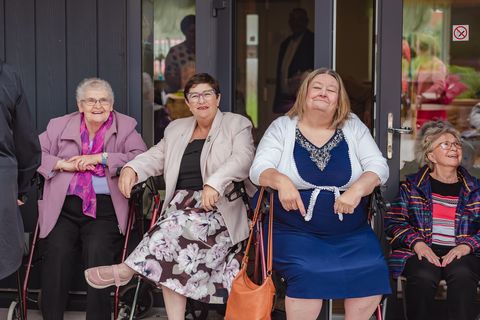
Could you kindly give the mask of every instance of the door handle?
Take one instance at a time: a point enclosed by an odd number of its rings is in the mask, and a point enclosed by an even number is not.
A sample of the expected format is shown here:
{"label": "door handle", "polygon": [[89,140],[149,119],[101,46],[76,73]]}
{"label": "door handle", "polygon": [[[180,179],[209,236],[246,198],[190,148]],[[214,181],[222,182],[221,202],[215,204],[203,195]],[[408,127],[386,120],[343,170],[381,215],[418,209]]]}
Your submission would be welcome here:
{"label": "door handle", "polygon": [[406,127],[398,128],[394,128],[393,125],[393,113],[388,113],[387,118],[387,159],[390,159],[389,160],[393,158],[393,135],[394,133],[401,134],[412,134],[413,132],[412,128]]}

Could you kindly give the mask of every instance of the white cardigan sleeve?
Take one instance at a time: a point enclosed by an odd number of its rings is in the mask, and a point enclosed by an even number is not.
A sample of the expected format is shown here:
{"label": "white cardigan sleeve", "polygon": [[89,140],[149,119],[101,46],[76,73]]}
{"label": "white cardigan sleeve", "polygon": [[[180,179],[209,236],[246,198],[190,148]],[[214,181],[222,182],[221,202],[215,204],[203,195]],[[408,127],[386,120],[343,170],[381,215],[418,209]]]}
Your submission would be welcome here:
{"label": "white cardigan sleeve", "polygon": [[250,178],[253,183],[260,186],[259,180],[261,173],[270,168],[278,168],[284,149],[284,142],[286,137],[285,133],[286,131],[284,117],[281,117],[272,122],[263,136],[257,148],[256,154],[252,165],[250,169]]}
{"label": "white cardigan sleeve", "polygon": [[348,124],[351,128],[353,133],[353,138],[355,142],[356,155],[364,172],[369,171],[378,175],[382,185],[386,182],[389,176],[389,168],[386,160],[383,156],[371,134],[368,128],[356,115],[352,114]]}

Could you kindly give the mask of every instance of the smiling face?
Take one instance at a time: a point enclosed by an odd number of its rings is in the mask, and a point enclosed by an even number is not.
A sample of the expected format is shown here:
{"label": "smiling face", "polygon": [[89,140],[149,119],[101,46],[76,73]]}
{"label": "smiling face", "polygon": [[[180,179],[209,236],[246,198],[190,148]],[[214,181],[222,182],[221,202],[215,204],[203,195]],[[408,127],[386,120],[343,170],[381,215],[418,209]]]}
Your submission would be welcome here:
{"label": "smiling face", "polygon": [[304,113],[306,117],[310,116],[321,115],[327,117],[332,120],[338,105],[339,85],[336,79],[330,75],[323,73],[325,74],[320,74],[313,78],[308,88]]}
{"label": "smiling face", "polygon": [[112,98],[109,94],[108,91],[102,88],[90,87],[91,88],[86,88],[81,99],[77,103],[80,112],[84,113],[85,120],[88,124],[93,125],[100,125],[104,123],[108,118],[112,110],[113,112],[113,105]]}
{"label": "smiling face", "polygon": [[432,151],[427,154],[428,159],[433,163],[434,170],[439,167],[449,168],[456,168],[461,165],[462,155],[462,150],[460,142],[456,138],[455,136],[449,133],[446,133],[442,135],[432,143]]}
{"label": "smiling face", "polygon": [[220,101],[220,95],[217,96],[215,90],[208,84],[204,83],[200,83],[191,87],[187,95],[187,99],[185,100],[188,106],[194,117],[198,120],[209,121],[213,121],[217,111]]}

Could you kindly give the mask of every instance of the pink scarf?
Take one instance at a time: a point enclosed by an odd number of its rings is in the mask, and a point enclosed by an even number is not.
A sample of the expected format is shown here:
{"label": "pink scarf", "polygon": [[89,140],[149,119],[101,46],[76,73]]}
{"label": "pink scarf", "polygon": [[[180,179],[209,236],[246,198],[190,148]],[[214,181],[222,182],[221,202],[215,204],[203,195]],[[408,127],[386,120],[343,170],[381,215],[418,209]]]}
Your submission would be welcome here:
{"label": "pink scarf", "polygon": [[[75,173],[69,185],[68,194],[76,195],[82,199],[82,210],[85,215],[96,219],[96,195],[92,183],[92,174],[96,176],[103,177],[105,176],[105,167],[101,164],[97,164],[93,171],[89,170],[82,172],[79,171]],[[90,143],[89,136],[83,113],[81,116],[81,121],[80,132],[82,147],[82,155],[95,154],[103,152],[104,139],[106,132],[111,126],[113,122],[113,113],[111,112],[106,122],[102,124],[99,130],[96,132],[91,149],[89,147]]]}

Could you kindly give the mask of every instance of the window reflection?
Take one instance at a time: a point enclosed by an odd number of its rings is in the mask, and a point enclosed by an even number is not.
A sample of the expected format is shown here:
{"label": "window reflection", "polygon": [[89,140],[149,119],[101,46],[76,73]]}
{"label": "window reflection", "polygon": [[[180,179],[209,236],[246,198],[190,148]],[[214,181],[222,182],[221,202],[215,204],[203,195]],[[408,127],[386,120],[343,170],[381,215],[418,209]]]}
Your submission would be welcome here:
{"label": "window reflection", "polygon": [[351,109],[369,128],[373,129],[373,58],[374,20],[374,1],[370,0],[336,0],[336,34],[335,67],[338,73],[342,76],[350,101]]}
{"label": "window reflection", "polygon": [[250,118],[254,124],[254,138],[258,142],[268,125],[277,117],[288,111],[292,105],[300,82],[308,71],[313,70],[314,52],[314,38],[312,30],[314,29],[314,0],[298,1],[277,1],[239,0],[235,2],[236,22],[235,30],[236,34],[235,89],[235,102],[234,111]]}
{"label": "window reflection", "polygon": [[159,142],[163,136],[165,128],[171,120],[191,115],[184,101],[183,90],[185,84],[189,77],[195,73],[195,0],[143,0],[143,28],[142,33],[144,37],[143,64],[143,137],[150,144]]}
{"label": "window reflection", "polygon": [[429,1],[405,0],[403,12],[402,69],[402,104],[401,109],[402,125],[414,128],[414,134],[409,136],[403,135],[401,139],[401,179],[407,174],[416,172],[422,161],[414,155],[416,140],[420,140],[422,125],[431,120],[446,120],[455,126],[462,134],[465,140],[463,165],[472,173],[478,176],[480,172],[480,160],[479,147],[480,127],[476,121],[478,107],[473,107],[480,102],[480,62],[478,58],[480,51],[478,47],[479,35],[471,34],[469,41],[453,41],[453,25],[469,25],[470,30],[480,28],[480,22],[477,18],[480,13],[480,1],[467,0],[463,1]]}

